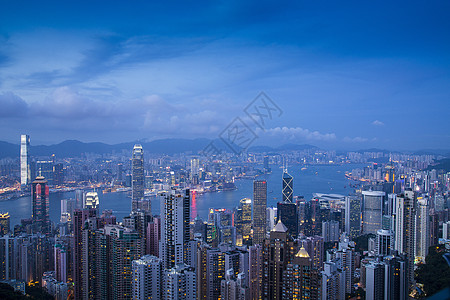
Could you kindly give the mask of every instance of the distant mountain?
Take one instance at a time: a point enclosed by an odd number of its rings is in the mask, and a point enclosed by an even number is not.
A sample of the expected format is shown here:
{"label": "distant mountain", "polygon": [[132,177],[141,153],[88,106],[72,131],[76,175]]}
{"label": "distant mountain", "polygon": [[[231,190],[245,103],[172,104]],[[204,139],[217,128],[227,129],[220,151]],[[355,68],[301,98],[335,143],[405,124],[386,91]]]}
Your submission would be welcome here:
{"label": "distant mountain", "polygon": [[[76,140],[67,140],[58,144],[50,145],[44,145],[30,146],[30,156],[50,156],[53,154],[60,158],[71,157],[78,157],[84,153],[105,154],[103,153],[121,152],[124,150],[131,152],[134,145],[140,143],[143,147],[145,152],[148,153],[166,154],[171,155],[177,153],[191,152],[196,153],[201,150],[212,140],[206,139],[162,139],[149,142],[131,142],[112,145],[98,142],[86,143]],[[13,158],[19,158],[20,147],[19,145],[0,141],[0,159],[8,157]]]}
{"label": "distant mountain", "polygon": [[387,153],[397,153],[397,151],[392,151],[384,149],[372,148],[368,148],[370,149],[363,149],[355,151],[356,152],[362,153],[367,152],[381,152],[386,154]]}
{"label": "distant mountain", "polygon": [[413,154],[416,155],[441,155],[446,157],[450,157],[450,154],[449,149],[422,149],[424,150],[419,150],[414,152]]}
{"label": "distant mountain", "polygon": [[79,156],[83,153],[93,153],[98,154],[107,153],[111,153],[115,146],[102,143],[98,142],[88,143],[81,142],[76,140],[67,140],[55,145],[46,145],[30,146],[30,154],[33,156],[49,156],[53,154],[60,158],[65,157],[75,157]]}
{"label": "distant mountain", "polygon": [[429,170],[435,169],[438,170],[444,170],[444,172],[450,172],[450,158],[447,158],[437,161],[435,165],[432,165],[427,168]]}
{"label": "distant mountain", "polygon": [[300,145],[296,144],[285,144],[278,147],[260,146],[254,146],[249,148],[250,153],[251,152],[269,152],[290,151],[300,151],[312,149],[320,149],[317,147],[312,145],[304,144]]}
{"label": "distant mountain", "polygon": [[0,159],[10,157],[10,158],[19,157],[20,153],[20,146],[16,144],[8,143],[9,142],[0,141]]}

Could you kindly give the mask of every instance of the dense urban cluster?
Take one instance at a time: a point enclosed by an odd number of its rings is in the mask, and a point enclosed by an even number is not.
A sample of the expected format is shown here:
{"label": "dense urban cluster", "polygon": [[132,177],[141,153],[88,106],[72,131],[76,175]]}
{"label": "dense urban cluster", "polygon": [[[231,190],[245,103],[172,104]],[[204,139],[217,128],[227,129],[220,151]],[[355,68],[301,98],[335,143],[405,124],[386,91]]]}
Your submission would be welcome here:
{"label": "dense urban cluster", "polygon": [[[142,145],[135,145],[131,152],[100,155],[86,154],[81,158],[33,158],[29,155],[30,137],[24,134],[21,138],[20,162],[13,159],[1,161],[1,200],[28,194],[32,205],[32,215],[10,229],[11,211],[0,214],[0,279],[25,293],[25,286],[40,286],[57,299],[346,299],[404,299],[427,296],[430,290],[417,274],[430,250],[444,254],[450,252],[450,172],[432,168],[437,156],[370,152],[339,153],[312,149],[274,153],[267,152],[234,154],[224,153],[212,156],[187,154],[145,156]],[[348,195],[315,193],[311,200],[299,195],[287,165],[341,164],[364,163],[366,167],[354,169],[346,174],[351,184]],[[237,179],[253,181],[253,198],[236,199],[238,206],[233,209],[222,208],[220,203],[210,209],[206,220],[192,214],[192,202],[198,194],[237,189],[235,183]],[[98,209],[102,193],[118,192],[131,193],[131,200],[123,205],[131,214],[118,221],[112,211]],[[267,182],[262,175],[279,166],[283,166],[283,176],[278,180],[283,190],[276,207],[269,207]],[[49,194],[59,190],[76,190],[74,199],[62,199],[60,223],[52,224],[49,214]],[[152,213],[152,202],[160,205],[159,214]]]}

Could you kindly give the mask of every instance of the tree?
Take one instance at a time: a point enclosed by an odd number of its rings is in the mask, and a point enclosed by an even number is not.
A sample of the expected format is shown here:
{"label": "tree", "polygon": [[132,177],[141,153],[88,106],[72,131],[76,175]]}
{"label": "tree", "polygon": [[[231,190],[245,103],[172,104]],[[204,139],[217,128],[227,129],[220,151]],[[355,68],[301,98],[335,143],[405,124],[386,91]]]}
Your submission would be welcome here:
{"label": "tree", "polygon": [[447,252],[444,245],[437,245],[429,248],[429,253],[426,257],[425,261],[426,263],[419,266],[416,272],[416,280],[424,285],[424,291],[428,297],[436,293],[445,288],[450,287],[450,267],[447,263],[443,256]]}

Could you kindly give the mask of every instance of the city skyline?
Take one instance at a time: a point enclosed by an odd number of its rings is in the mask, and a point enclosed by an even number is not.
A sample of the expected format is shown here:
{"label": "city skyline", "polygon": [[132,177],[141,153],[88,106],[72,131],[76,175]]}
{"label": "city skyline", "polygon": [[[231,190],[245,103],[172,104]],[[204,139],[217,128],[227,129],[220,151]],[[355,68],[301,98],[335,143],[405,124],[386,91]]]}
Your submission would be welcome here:
{"label": "city skyline", "polygon": [[291,142],[335,149],[388,148],[398,150],[414,150],[426,148],[450,148],[449,123],[446,113],[448,107],[450,58],[448,36],[450,25],[447,16],[450,9],[448,3],[437,1],[424,6],[414,3],[380,3],[373,5],[361,3],[321,5],[301,2],[287,5],[275,5],[268,2],[253,4],[199,2],[195,4],[176,3],[172,6],[137,1],[135,5],[117,4],[106,7],[86,2],[68,3],[27,3],[26,8],[14,2],[3,3],[0,15],[0,127],[9,129],[0,134],[0,140],[15,142],[18,135],[25,133],[31,135],[35,144],[51,144],[67,139],[113,143],[143,139],[176,138],[216,138],[235,117],[242,117],[244,107],[263,90],[282,109],[283,117],[267,124],[265,130],[255,130],[258,138],[255,143],[273,145]]}

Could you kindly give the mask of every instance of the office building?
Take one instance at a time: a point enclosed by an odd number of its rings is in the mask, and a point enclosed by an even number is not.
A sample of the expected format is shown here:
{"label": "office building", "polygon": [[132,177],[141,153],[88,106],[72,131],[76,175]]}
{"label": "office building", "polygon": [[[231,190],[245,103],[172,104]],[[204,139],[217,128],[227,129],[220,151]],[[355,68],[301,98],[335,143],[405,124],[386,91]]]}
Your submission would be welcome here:
{"label": "office building", "polygon": [[64,168],[62,163],[58,163],[53,166],[53,184],[56,186],[62,186],[64,183]]}
{"label": "office building", "polygon": [[99,204],[99,200],[98,193],[96,192],[87,192],[83,198],[83,208],[86,209],[98,209]]}
{"label": "office building", "polygon": [[253,224],[253,245],[257,244],[262,245],[266,236],[266,219],[267,197],[267,182],[264,180],[255,180],[253,186],[253,218],[252,216]]}
{"label": "office building", "polygon": [[375,251],[377,255],[382,256],[386,256],[391,254],[391,251],[395,250],[394,249],[394,235],[393,231],[389,230],[381,229],[377,231],[376,240],[376,247]]}
{"label": "office building", "polygon": [[326,222],[322,222],[322,237],[324,238],[324,242],[334,242],[339,240],[339,222],[335,221],[324,221]]}
{"label": "office building", "polygon": [[47,186],[47,182],[44,177],[38,176],[32,184],[32,214],[33,226],[36,232],[40,232],[45,234],[49,234],[51,230],[51,225],[49,217],[49,187]]}
{"label": "office building", "polygon": [[280,221],[288,228],[288,233],[295,239],[298,235],[298,214],[297,207],[296,203],[285,201],[287,202],[278,202],[277,205],[277,222]]}
{"label": "office building", "polygon": [[30,136],[28,135],[21,135],[20,152],[20,176],[21,186],[24,187],[30,184],[31,182],[31,174],[30,157],[29,153],[30,145]]}
{"label": "office building", "polygon": [[173,188],[169,191],[165,192],[160,195],[161,213],[161,244],[160,252],[163,263],[164,269],[170,269],[185,262],[186,260],[188,249],[188,245],[190,238],[190,189],[181,190]]}
{"label": "office building", "polygon": [[351,239],[355,238],[360,235],[361,229],[361,201],[360,197],[356,196],[345,196],[345,231]]}
{"label": "office building", "polygon": [[384,203],[385,193],[381,191],[362,191],[362,203],[361,207],[362,213],[362,234],[376,234],[377,230],[382,228],[382,223],[383,207]]}
{"label": "office building", "polygon": [[235,222],[236,231],[237,235],[236,240],[237,240],[236,244],[239,246],[246,245],[250,245],[251,241],[251,237],[252,215],[252,201],[248,198],[240,199],[239,206],[236,211],[234,224]]}
{"label": "office building", "polygon": [[144,154],[143,149],[141,145],[136,144],[133,149],[132,156],[132,211],[137,210],[139,202],[144,200]]}
{"label": "office building", "polygon": [[288,173],[286,169],[285,169],[283,173],[282,180],[282,202],[287,202],[292,203],[293,201],[293,177]]}

